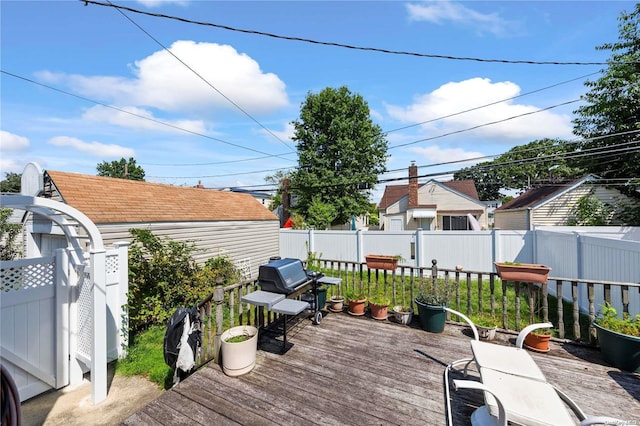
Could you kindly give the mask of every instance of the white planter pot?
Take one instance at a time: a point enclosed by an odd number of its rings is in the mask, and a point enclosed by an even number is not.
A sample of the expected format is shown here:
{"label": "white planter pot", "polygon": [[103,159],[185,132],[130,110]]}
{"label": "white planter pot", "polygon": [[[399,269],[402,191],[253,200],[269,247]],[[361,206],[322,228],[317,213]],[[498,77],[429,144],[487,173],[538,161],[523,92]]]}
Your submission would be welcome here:
{"label": "white planter pot", "polygon": [[[256,359],[258,336],[258,330],[255,326],[239,326],[233,327],[223,332],[221,336],[221,356],[222,366],[224,373],[230,376],[237,376],[245,374],[251,371],[255,367]],[[250,338],[242,342],[232,343],[227,342],[227,339],[248,334]]]}
{"label": "white planter pot", "polygon": [[392,312],[394,316],[396,322],[402,324],[406,324],[404,325],[410,324],[412,319],[413,309],[411,308],[409,312],[402,312],[399,310],[403,307],[401,306],[394,306]]}
{"label": "white planter pot", "polygon": [[496,335],[497,327],[491,327],[477,326],[477,329],[480,339],[487,340],[494,340]]}

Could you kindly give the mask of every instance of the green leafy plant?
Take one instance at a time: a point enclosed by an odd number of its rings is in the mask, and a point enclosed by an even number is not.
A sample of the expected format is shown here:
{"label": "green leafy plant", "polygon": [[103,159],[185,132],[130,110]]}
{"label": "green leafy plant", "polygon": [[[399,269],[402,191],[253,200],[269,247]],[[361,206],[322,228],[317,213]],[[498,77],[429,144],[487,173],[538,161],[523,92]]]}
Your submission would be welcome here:
{"label": "green leafy plant", "polygon": [[501,323],[499,319],[495,316],[488,314],[485,313],[481,314],[476,314],[469,317],[475,325],[480,327],[491,328],[499,326]]}
{"label": "green leafy plant", "polygon": [[387,306],[391,304],[391,299],[382,286],[380,286],[376,291],[371,294],[368,301],[372,304],[383,306]]}
{"label": "green leafy plant", "polygon": [[366,300],[367,297],[364,293],[352,290],[350,290],[345,293],[345,296],[346,300],[351,301],[355,301]]}
{"label": "green leafy plant", "polygon": [[22,224],[15,224],[9,223],[9,219],[14,211],[9,208],[0,208],[0,260],[12,260],[22,254],[16,243],[16,239],[22,229]]}
{"label": "green leafy plant", "polygon": [[616,309],[607,302],[605,305],[601,305],[602,310],[598,318],[596,318],[595,323],[602,327],[610,330],[619,333],[635,337],[640,337],[640,314],[638,314],[634,317],[631,317],[628,313],[624,312],[622,318],[619,317]]}
{"label": "green leafy plant", "polygon": [[422,280],[419,286],[416,301],[424,304],[436,306],[446,306],[450,303],[451,296],[455,290],[455,283],[451,280],[440,278],[428,279]]}

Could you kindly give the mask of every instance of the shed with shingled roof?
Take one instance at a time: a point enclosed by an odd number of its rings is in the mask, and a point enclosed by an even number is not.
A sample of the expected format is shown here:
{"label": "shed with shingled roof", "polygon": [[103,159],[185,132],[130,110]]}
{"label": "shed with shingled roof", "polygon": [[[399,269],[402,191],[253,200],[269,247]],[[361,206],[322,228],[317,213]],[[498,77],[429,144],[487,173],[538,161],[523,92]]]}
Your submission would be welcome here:
{"label": "shed with shingled roof", "polygon": [[[40,196],[54,199],[72,206],[83,213],[96,224],[106,245],[121,241],[131,241],[130,228],[150,229],[155,235],[165,236],[174,241],[193,242],[198,250],[194,255],[195,261],[202,262],[211,257],[226,255],[236,262],[246,262],[249,258],[252,274],[257,273],[257,267],[279,253],[279,219],[250,194],[206,189],[199,187],[186,187],[57,171],[45,170],[40,177],[31,177],[40,180]],[[33,239],[42,251],[51,251],[56,248],[55,233],[51,227],[35,226],[34,230],[50,229],[51,234],[35,235]]]}

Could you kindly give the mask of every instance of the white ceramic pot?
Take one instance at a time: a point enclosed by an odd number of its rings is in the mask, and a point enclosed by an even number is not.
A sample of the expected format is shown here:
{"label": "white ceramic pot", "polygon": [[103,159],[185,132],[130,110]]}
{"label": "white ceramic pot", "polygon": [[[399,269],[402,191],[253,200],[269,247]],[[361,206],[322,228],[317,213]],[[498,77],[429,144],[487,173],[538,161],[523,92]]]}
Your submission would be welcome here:
{"label": "white ceramic pot", "polygon": [[[239,326],[233,327],[223,332],[221,336],[221,356],[222,366],[224,373],[230,376],[239,376],[250,372],[255,366],[256,360],[258,337],[258,330],[255,326]],[[244,335],[250,337],[245,341],[233,343],[227,342],[228,339]]]}

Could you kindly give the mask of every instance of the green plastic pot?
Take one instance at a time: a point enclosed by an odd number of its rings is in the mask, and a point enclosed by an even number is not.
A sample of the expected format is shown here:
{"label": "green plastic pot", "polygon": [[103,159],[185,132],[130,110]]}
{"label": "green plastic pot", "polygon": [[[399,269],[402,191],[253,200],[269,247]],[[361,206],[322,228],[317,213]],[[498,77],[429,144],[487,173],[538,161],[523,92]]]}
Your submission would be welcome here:
{"label": "green plastic pot", "polygon": [[442,306],[427,305],[417,300],[414,300],[418,307],[418,315],[421,326],[423,330],[434,333],[442,333],[444,330],[446,319],[446,312]]}
{"label": "green plastic pot", "polygon": [[604,359],[613,366],[622,370],[633,372],[640,373],[640,338],[619,333],[610,330],[602,327],[595,323],[593,324],[597,332],[597,337]]}

